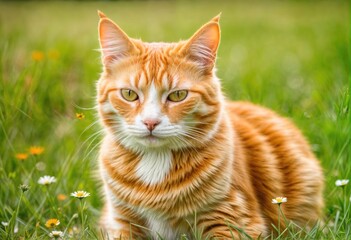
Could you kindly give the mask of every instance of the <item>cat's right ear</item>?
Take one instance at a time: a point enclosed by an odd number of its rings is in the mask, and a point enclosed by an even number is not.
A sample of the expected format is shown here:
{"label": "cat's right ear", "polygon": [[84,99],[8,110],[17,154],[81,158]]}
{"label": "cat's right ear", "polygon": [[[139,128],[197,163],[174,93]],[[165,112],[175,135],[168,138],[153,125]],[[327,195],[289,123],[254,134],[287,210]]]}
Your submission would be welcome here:
{"label": "cat's right ear", "polygon": [[185,47],[184,46],[185,53],[188,57],[197,63],[202,68],[208,70],[212,70],[215,64],[217,52],[220,40],[220,28],[219,24],[220,14],[204,25],[187,41]]}
{"label": "cat's right ear", "polygon": [[107,18],[105,14],[99,11],[98,12],[100,18],[98,30],[99,32],[99,39],[103,63],[106,67],[110,63],[118,60],[131,54],[135,49],[135,47],[133,43],[124,31],[111,20]]}

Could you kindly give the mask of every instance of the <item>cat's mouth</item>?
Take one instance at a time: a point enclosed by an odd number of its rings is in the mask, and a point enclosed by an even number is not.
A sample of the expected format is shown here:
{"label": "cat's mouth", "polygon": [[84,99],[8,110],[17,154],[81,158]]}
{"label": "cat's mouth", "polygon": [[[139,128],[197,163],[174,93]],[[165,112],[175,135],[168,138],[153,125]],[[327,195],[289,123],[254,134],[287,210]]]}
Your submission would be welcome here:
{"label": "cat's mouth", "polygon": [[160,147],[164,146],[165,143],[164,138],[157,136],[151,133],[141,138],[140,139],[141,144],[147,147]]}
{"label": "cat's mouth", "polygon": [[151,132],[150,135],[149,134],[146,138],[146,140],[151,143],[155,143],[160,140],[159,139],[159,138],[153,135],[152,134]]}

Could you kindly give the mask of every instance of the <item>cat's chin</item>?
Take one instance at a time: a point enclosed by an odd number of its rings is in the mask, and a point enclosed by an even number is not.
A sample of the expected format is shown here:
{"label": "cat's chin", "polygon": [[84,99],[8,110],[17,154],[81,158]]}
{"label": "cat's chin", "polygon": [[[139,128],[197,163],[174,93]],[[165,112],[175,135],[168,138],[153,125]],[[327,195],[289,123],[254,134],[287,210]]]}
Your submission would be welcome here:
{"label": "cat's chin", "polygon": [[138,139],[137,141],[142,147],[151,148],[158,148],[165,147],[167,145],[167,141],[164,139],[155,136],[149,135],[151,136],[146,136]]}

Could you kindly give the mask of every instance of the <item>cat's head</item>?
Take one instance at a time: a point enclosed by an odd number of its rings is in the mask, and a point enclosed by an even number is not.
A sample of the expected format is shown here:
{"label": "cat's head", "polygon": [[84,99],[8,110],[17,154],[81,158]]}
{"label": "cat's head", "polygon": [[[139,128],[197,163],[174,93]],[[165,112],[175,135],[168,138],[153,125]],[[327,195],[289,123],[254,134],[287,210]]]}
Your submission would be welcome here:
{"label": "cat's head", "polygon": [[215,75],[215,61],[220,38],[219,16],[214,18],[203,26],[188,40],[175,43],[148,43],[128,37],[124,31],[102,13],[98,12],[100,16],[99,29],[99,36],[103,66],[103,72],[98,83],[98,105],[100,117],[107,131],[116,141],[129,148],[139,151],[147,149],[161,149],[165,148],[174,149],[201,146],[209,140],[217,129],[222,107],[223,97],[221,93],[219,81]]}

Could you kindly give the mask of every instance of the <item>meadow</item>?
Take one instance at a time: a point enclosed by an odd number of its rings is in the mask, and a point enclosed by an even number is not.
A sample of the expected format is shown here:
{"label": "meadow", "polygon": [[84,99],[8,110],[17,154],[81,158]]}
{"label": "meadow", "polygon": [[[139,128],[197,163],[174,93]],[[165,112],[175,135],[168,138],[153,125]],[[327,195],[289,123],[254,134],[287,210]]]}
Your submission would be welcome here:
{"label": "meadow", "polygon": [[[229,99],[250,101],[268,107],[293,120],[302,130],[310,142],[323,167],[325,175],[325,226],[317,226],[309,233],[293,227],[274,239],[351,239],[351,183],[336,187],[336,180],[351,179],[350,44],[350,6],[348,1],[193,1],[149,2],[145,1],[105,2],[44,2],[0,2],[0,223],[0,239],[49,239],[53,230],[62,231],[64,239],[97,239],[101,235],[97,225],[102,199],[97,171],[97,154],[101,137],[100,127],[95,108],[95,85],[101,70],[97,30],[97,9],[101,10],[122,27],[129,36],[147,41],[176,41],[190,37],[195,30],[221,11],[222,35],[217,64],[217,74],[223,82],[223,90]],[[70,195],[79,189],[88,192],[90,196],[80,199]],[[55,177],[46,179],[38,180],[45,175]]]}

